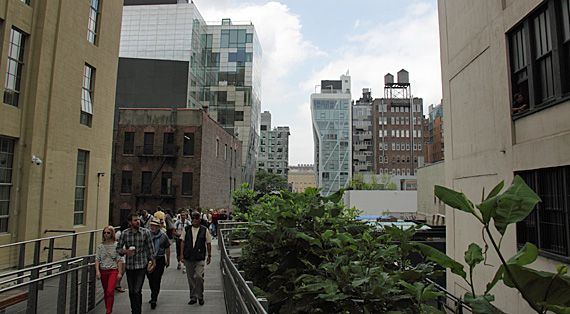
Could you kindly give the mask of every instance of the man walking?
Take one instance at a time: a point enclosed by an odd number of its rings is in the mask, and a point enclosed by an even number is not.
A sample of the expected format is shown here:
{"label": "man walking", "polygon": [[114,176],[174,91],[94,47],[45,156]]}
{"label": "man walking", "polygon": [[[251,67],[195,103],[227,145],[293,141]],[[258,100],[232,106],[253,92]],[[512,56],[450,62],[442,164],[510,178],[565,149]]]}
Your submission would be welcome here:
{"label": "man walking", "polygon": [[208,265],[211,261],[211,237],[206,227],[200,224],[202,216],[197,212],[193,212],[191,216],[192,220],[192,225],[184,229],[181,235],[181,246],[182,256],[179,258],[184,260],[187,270],[187,277],[190,293],[190,300],[187,304],[194,304],[198,302],[200,305],[204,305],[204,298],[203,294],[204,288],[204,273],[205,259]]}
{"label": "man walking", "polygon": [[170,241],[166,233],[161,230],[161,223],[159,219],[155,218],[150,222],[151,234],[151,238],[153,243],[155,256],[156,256],[156,267],[152,272],[148,272],[147,275],[151,292],[151,299],[149,302],[152,309],[156,309],[158,296],[160,289],[161,279],[164,272],[164,269],[170,265]]}
{"label": "man walking", "polygon": [[182,255],[181,246],[182,239],[180,238],[183,232],[186,227],[191,225],[190,221],[187,218],[187,212],[183,210],[180,214],[180,219],[175,222],[173,233],[174,237],[176,241],[176,255],[178,262],[177,268],[178,270],[182,268],[182,272],[186,274],[186,267],[183,263]]}
{"label": "man walking", "polygon": [[140,314],[142,305],[142,288],[149,261],[151,262],[148,271],[152,272],[156,264],[154,249],[151,237],[150,231],[144,228],[140,228],[140,221],[139,217],[136,213],[132,213],[127,217],[131,227],[124,230],[116,247],[117,253],[121,256],[126,256],[125,263],[131,308],[132,314]]}

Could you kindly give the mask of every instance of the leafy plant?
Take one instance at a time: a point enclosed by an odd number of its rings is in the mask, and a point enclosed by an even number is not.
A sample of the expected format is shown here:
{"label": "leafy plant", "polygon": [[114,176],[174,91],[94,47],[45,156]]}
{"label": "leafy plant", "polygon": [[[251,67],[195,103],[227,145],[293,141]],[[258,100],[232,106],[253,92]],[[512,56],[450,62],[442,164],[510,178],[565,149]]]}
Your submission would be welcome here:
{"label": "leafy plant", "polygon": [[[463,265],[442,253],[418,244],[419,249],[430,259],[449,269],[454,273],[465,279],[471,290],[463,298],[472,307],[474,313],[504,313],[491,303],[496,299],[489,293],[500,280],[507,286],[518,290],[533,310],[539,313],[545,313],[550,310],[557,313],[570,313],[570,277],[565,276],[567,269],[565,265],[559,265],[555,273],[534,270],[525,266],[534,262],[538,256],[538,250],[534,244],[527,242],[519,252],[507,260],[503,257],[500,247],[508,226],[523,220],[530,214],[540,199],[521,177],[516,176],[511,185],[503,193],[499,194],[504,186],[504,182],[499,183],[489,194],[486,198],[484,189],[482,202],[476,206],[462,193],[440,186],[435,187],[435,195],[449,206],[471,214],[480,222],[484,231],[501,261],[501,265],[497,271],[493,280],[487,284],[486,289],[482,294],[477,294],[473,282],[473,269],[485,259],[487,252],[475,243],[470,244],[464,258],[469,269],[468,273],[464,271]],[[492,224],[501,236],[497,242],[491,231]]]}
{"label": "leafy plant", "polygon": [[264,170],[256,170],[255,180],[254,191],[258,193],[266,193],[270,191],[274,191],[287,190],[288,186],[287,179],[281,175],[270,173]]}
{"label": "leafy plant", "polygon": [[440,313],[437,309],[426,305],[426,301],[439,295],[432,285],[423,284],[424,279],[437,277],[440,273],[432,262],[411,265],[407,257],[414,248],[409,242],[415,232],[415,227],[405,230],[395,227],[386,227],[386,233],[378,237],[372,235],[368,226],[356,220],[358,210],[345,208],[339,204],[343,190],[328,197],[320,196],[319,189],[309,188],[303,193],[291,193],[282,191],[280,196],[267,195],[260,199],[260,206],[249,209],[249,242],[243,247],[240,268],[244,270],[246,279],[253,281],[257,296],[263,295],[270,301],[270,313],[390,313]]}
{"label": "leafy plant", "polygon": [[248,183],[246,182],[241,184],[237,190],[233,191],[231,195],[232,199],[232,205],[234,205],[237,210],[237,212],[241,214],[247,214],[252,207],[254,203],[255,198],[257,194],[252,189],[248,189]]}

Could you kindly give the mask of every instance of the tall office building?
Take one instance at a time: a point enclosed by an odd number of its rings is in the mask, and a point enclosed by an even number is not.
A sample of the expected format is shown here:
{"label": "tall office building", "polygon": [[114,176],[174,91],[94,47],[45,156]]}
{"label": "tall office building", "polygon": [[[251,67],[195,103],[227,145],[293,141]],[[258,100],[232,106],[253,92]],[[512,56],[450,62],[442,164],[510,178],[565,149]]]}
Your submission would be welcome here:
{"label": "tall office building", "polygon": [[273,128],[271,126],[271,113],[268,111],[264,111],[261,115],[260,140],[258,162],[257,170],[264,170],[270,173],[281,175],[287,180],[288,170],[289,141],[290,131],[288,126],[280,126]]}
{"label": "tall office building", "polygon": [[365,173],[374,172],[374,140],[373,136],[374,128],[373,124],[374,118],[372,111],[373,111],[373,102],[370,89],[364,88],[362,93],[362,97],[355,102],[352,106],[352,143],[353,173]]}
{"label": "tall office building", "polygon": [[437,106],[431,105],[429,107],[429,114],[426,122],[427,122],[428,141],[424,150],[425,163],[432,163],[444,160],[444,142],[443,113],[443,109],[442,104],[435,105]]}
{"label": "tall office building", "polygon": [[108,224],[108,209],[112,138],[112,124],[122,7],[120,1],[106,1],[102,7],[101,1],[2,1],[0,12],[2,43],[0,50],[0,83],[3,87],[3,101],[0,105],[0,245],[54,235],[46,231],[80,232],[102,227]]}
{"label": "tall office building", "polygon": [[419,159],[423,158],[422,148],[423,140],[422,128],[423,120],[423,112],[422,99],[412,97],[409,80],[409,75],[407,71],[401,69],[398,73],[398,82],[394,82],[394,76],[388,73],[385,77],[384,98],[374,99],[375,130],[376,164],[377,174],[389,174],[393,176],[416,176]]}
{"label": "tall office building", "polygon": [[[229,19],[224,19],[218,24],[207,24],[193,3],[186,0],[125,0],[122,29],[116,103],[117,110],[122,107],[135,108],[202,108],[229,133],[237,136],[243,142],[242,161],[242,173],[244,181],[252,185],[256,168],[257,148],[259,141],[259,124],[261,105],[260,95],[261,83],[261,48],[254,27],[251,23],[243,24],[235,24]],[[115,127],[118,122],[116,110]]]}
{"label": "tall office building", "polygon": [[350,106],[351,98],[351,79],[348,75],[341,75],[339,80],[321,80],[320,93],[311,94],[311,109],[314,143],[315,176],[318,187],[322,188],[322,195],[327,196],[346,186],[348,182],[352,171],[351,116]]}

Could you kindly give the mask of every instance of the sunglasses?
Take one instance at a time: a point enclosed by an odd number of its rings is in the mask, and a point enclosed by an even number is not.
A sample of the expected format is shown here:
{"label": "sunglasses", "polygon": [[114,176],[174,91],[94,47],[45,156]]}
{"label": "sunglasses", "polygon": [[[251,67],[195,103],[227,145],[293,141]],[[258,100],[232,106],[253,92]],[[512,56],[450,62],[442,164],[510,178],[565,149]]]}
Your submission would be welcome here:
{"label": "sunglasses", "polygon": [[104,231],[103,234],[110,234],[112,233],[108,231]]}
{"label": "sunglasses", "polygon": [[195,220],[202,219],[200,217],[193,217],[191,218]]}

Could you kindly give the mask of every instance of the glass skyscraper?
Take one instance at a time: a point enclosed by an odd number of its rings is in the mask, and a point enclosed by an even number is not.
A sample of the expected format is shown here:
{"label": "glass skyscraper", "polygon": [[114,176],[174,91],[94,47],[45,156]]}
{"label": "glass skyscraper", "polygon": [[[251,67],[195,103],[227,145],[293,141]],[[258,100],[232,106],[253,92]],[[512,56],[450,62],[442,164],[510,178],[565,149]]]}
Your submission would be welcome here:
{"label": "glass skyscraper", "polygon": [[321,80],[321,93],[315,93],[311,95],[311,108],[314,142],[315,177],[318,187],[322,188],[321,195],[327,196],[346,186],[348,182],[352,171],[351,124],[351,114],[350,107],[351,97],[350,82],[351,78],[347,75],[341,75],[340,80]]}
{"label": "glass skyscraper", "polygon": [[[133,67],[133,60],[157,60],[152,64],[144,63],[149,78],[155,81],[136,83],[144,80],[134,75],[134,88],[129,83],[118,87],[117,105],[125,107],[172,107],[203,108],[229,133],[235,135],[243,142],[242,157],[243,180],[253,185],[256,166],[261,105],[261,47],[253,25],[249,23],[233,24],[230,19],[223,19],[219,24],[206,23],[194,4],[178,0],[167,1],[137,0],[125,1],[121,38],[119,70],[119,86],[126,71],[134,72],[139,71],[136,61]],[[144,94],[152,87],[157,90],[147,97],[133,96],[128,93],[138,89]],[[185,78],[175,74],[181,66],[186,68]],[[159,89],[161,75],[167,82],[161,82],[164,87]],[[180,97],[180,90],[184,91],[185,97]],[[148,71],[149,65],[154,68]]]}

